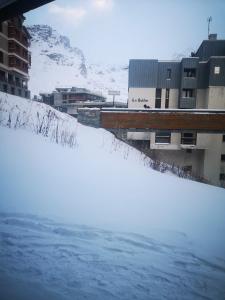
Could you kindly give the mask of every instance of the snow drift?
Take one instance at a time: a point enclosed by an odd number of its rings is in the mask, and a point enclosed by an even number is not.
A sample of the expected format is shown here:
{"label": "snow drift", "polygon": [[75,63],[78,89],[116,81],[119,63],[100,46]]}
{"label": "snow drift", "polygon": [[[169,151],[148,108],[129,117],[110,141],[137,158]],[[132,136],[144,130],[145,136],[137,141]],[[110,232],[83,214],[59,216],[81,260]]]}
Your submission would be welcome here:
{"label": "snow drift", "polygon": [[[225,277],[225,217],[225,190],[211,186],[160,173],[149,168],[146,163],[147,159],[136,150],[116,139],[113,135],[102,129],[90,128],[77,123],[75,119],[54,110],[48,106],[10,95],[1,94],[0,117],[0,192],[1,196],[0,209],[0,234],[2,245],[0,253],[3,259],[0,265],[0,277],[7,287],[18,279],[18,292],[25,285],[28,290],[39,290],[46,296],[42,299],[73,299],[76,295],[76,299],[202,299],[223,299],[225,291],[223,284]],[[40,121],[50,111],[55,114],[47,134],[39,133]],[[60,143],[56,144],[55,134],[58,123],[59,132],[74,136],[75,143]],[[18,110],[23,118],[17,122]],[[5,288],[5,294],[11,297],[9,289]],[[33,294],[38,300],[40,295]]]}

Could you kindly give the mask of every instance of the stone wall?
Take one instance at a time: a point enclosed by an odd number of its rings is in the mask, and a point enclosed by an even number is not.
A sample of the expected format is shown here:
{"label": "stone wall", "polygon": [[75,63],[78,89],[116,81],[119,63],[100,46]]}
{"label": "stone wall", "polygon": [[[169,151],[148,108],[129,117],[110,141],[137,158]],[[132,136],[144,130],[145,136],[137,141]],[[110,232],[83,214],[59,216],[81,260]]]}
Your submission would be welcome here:
{"label": "stone wall", "polygon": [[94,127],[99,128],[100,126],[100,109],[96,108],[81,108],[79,109],[78,110],[78,122],[85,125]]}

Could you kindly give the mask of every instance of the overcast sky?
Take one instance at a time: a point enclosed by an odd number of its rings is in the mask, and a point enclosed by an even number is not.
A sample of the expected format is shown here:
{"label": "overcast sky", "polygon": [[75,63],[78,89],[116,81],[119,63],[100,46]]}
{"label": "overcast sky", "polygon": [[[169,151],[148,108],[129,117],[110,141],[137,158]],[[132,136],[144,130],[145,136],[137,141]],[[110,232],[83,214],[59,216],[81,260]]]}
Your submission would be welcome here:
{"label": "overcast sky", "polygon": [[202,40],[207,38],[207,17],[212,15],[211,33],[217,33],[220,39],[225,39],[225,0],[189,0],[185,1],[179,0],[57,0],[49,4],[26,14],[26,24],[47,24],[53,27],[60,33],[69,37],[72,45],[81,48],[89,62],[99,63],[128,63],[129,59],[134,58],[147,58],[170,59],[174,58],[176,54],[188,52],[192,50],[197,50]]}

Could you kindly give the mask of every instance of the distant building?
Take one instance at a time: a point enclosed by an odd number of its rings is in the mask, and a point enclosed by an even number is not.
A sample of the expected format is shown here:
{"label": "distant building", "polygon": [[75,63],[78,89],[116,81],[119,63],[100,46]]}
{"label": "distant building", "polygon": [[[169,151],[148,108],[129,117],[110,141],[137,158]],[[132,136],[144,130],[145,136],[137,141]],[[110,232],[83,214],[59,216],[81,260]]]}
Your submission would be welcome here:
{"label": "distant building", "polygon": [[[96,107],[94,108],[112,107],[114,103],[110,102],[106,102],[106,98],[100,94],[95,92],[91,92],[90,90],[83,88],[71,87],[73,88],[56,88],[56,90],[51,93],[41,93],[42,101],[47,104],[52,106],[60,111],[65,112],[71,115],[76,117],[78,113],[78,108],[87,108]],[[127,107],[127,105],[123,103],[116,102],[115,105],[117,107]]]}
{"label": "distant building", "polygon": [[31,56],[28,50],[30,40],[30,36],[26,28],[23,24],[25,18],[22,16],[18,16],[6,21],[0,23],[0,91],[1,91],[15,95],[21,96],[26,98],[30,98],[30,92],[28,89],[28,78],[29,80],[28,70],[31,64]]}
{"label": "distant building", "polygon": [[[134,59],[130,60],[129,69],[129,91],[128,108],[187,109],[225,109],[225,40],[217,40],[217,35],[210,35],[208,40],[203,41],[196,53],[192,53],[190,57],[184,58],[180,61],[160,61],[153,59]],[[186,170],[206,179],[210,182],[217,185],[225,185],[225,134],[196,133],[195,131],[171,132],[168,127],[168,131],[148,132],[129,132],[127,137],[135,142],[139,143],[144,140],[148,145],[150,155],[156,159],[162,161],[179,166]]]}

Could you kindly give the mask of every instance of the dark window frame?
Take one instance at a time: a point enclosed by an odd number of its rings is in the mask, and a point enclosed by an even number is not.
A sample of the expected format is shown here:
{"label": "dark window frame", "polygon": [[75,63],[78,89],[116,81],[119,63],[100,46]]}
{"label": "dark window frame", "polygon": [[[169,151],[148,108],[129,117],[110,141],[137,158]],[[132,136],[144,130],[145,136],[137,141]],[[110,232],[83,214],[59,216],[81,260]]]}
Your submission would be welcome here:
{"label": "dark window frame", "polygon": [[196,132],[192,132],[184,131],[185,132],[181,132],[181,145],[196,145],[197,141],[197,134]]}
{"label": "dark window frame", "polygon": [[171,79],[172,71],[172,69],[171,68],[167,68],[167,72],[166,77],[167,79]]}
{"label": "dark window frame", "polygon": [[165,108],[169,108],[169,103],[170,89],[166,89],[165,100]]}
{"label": "dark window frame", "polygon": [[171,132],[169,131],[165,131],[165,130],[163,131],[156,131],[155,134],[155,144],[170,144],[171,142]]}
{"label": "dark window frame", "polygon": [[184,68],[184,77],[189,78],[196,78],[196,72],[197,74],[196,69],[197,68]]}

